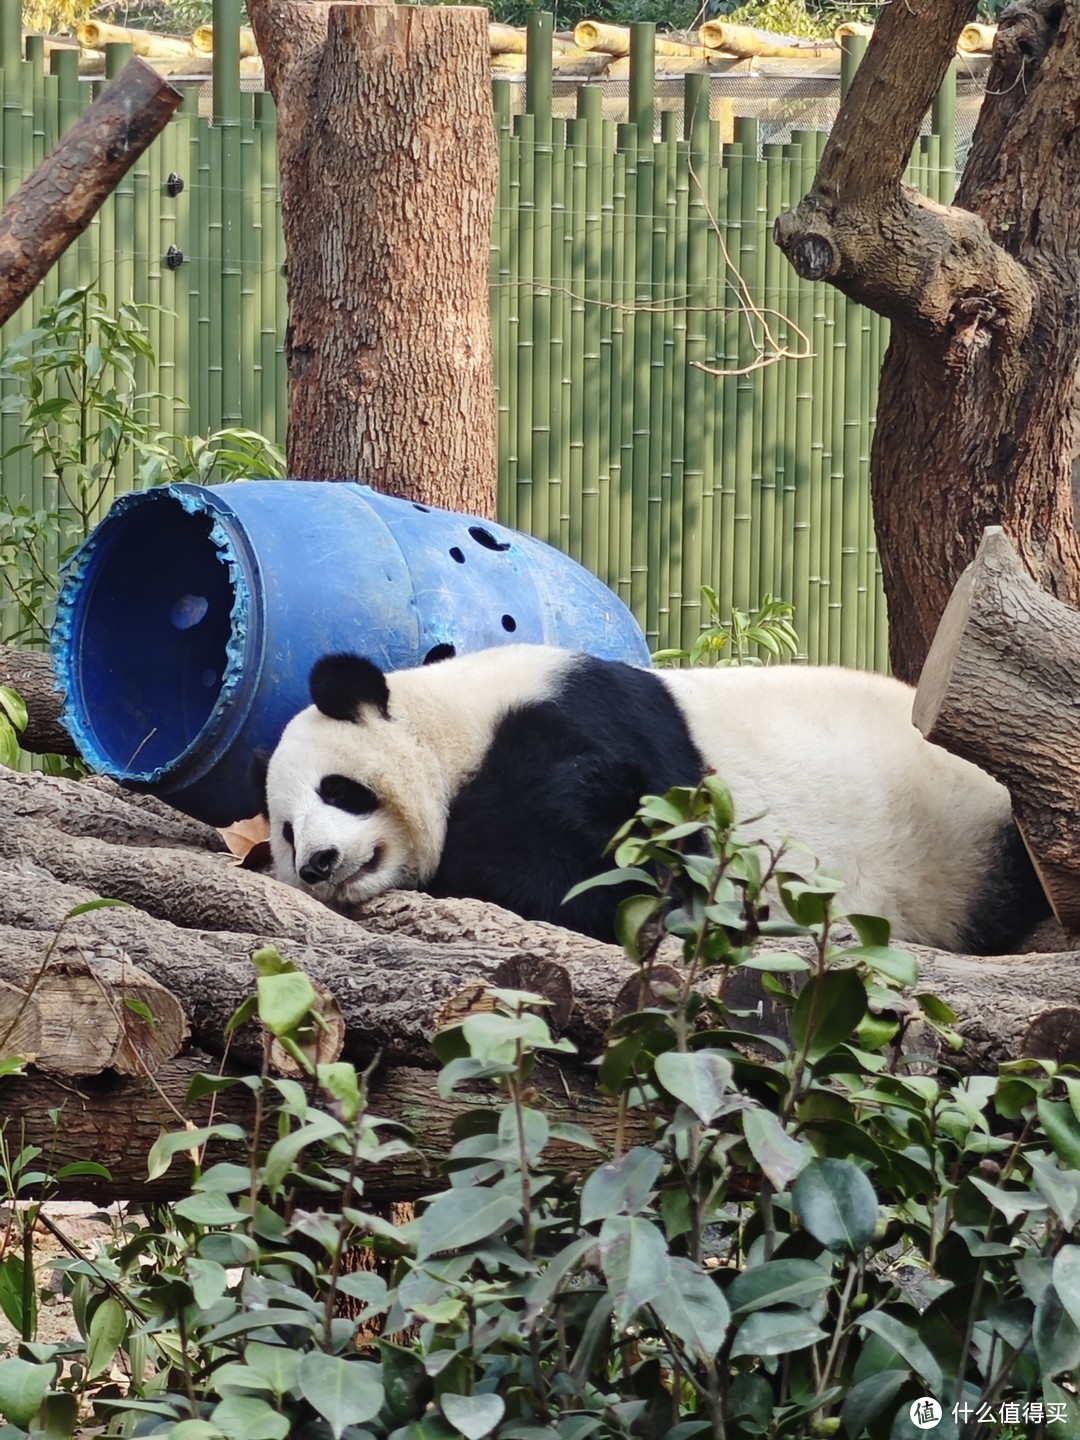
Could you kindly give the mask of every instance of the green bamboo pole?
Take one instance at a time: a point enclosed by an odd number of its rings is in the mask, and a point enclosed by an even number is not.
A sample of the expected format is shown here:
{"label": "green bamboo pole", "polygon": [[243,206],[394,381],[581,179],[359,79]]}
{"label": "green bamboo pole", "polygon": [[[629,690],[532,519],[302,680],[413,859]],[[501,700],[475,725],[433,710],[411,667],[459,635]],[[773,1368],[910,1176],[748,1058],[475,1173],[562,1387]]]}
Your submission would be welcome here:
{"label": "green bamboo pole", "polygon": [[632,411],[632,483],[628,492],[632,514],[630,533],[630,605],[651,644],[656,630],[655,605],[649,585],[649,524],[652,507],[652,452],[650,428],[651,335],[653,208],[655,172],[651,134],[641,135],[633,124],[627,127],[627,141],[633,148],[636,177],[634,208],[634,285]]}
{"label": "green bamboo pole", "polygon": [[710,227],[702,184],[708,163],[709,127],[709,94],[706,76],[688,74],[684,83],[684,132],[688,160],[686,292],[687,300],[685,405],[683,594],[682,646],[689,649],[702,627],[702,599],[704,534],[711,521],[711,504],[707,504],[705,416],[712,403],[713,380],[696,366],[707,361],[707,338],[706,307],[709,301]]}
{"label": "green bamboo pole", "polygon": [[[797,552],[799,540],[800,492],[799,452],[797,447],[801,378],[807,371],[807,360],[787,359],[779,366],[783,399],[780,438],[776,448],[778,497],[782,508],[778,524],[778,547],[776,560],[777,594],[795,608],[795,631],[800,632],[801,619],[796,598]],[[802,354],[804,346],[797,329],[799,322],[799,291],[806,287],[796,284],[794,275],[779,256],[778,247],[770,246],[766,254],[777,252],[776,286],[772,293],[777,310],[788,319],[782,332],[790,350],[795,354]],[[792,206],[796,199],[794,180],[799,168],[790,145],[781,145],[781,191],[778,207],[769,214],[777,214]]]}
{"label": "green bamboo pole", "polygon": [[200,183],[203,193],[205,224],[201,227],[205,257],[204,267],[205,279],[204,303],[200,310],[200,354],[205,351],[207,370],[207,411],[204,429],[211,432],[219,429],[224,421],[225,368],[226,350],[222,330],[224,274],[223,236],[225,199],[221,188],[223,130],[212,126],[200,126],[202,140],[203,160],[200,166]]}
{"label": "green bamboo pole", "polygon": [[[156,363],[162,359],[161,304],[161,258],[156,249],[163,176],[160,172],[160,141],[143,152],[130,173],[133,180],[132,198],[135,284],[134,299],[148,306],[143,315]],[[159,364],[149,365],[140,358],[136,365],[138,388],[141,392],[158,394],[162,391]],[[163,424],[161,401],[155,400],[151,403],[156,424]]]}
{"label": "green bamboo pole", "polygon": [[241,399],[242,349],[241,334],[245,321],[242,288],[242,238],[245,190],[242,167],[241,139],[240,46],[239,38],[242,0],[213,0],[212,15],[214,34],[213,69],[213,121],[215,165],[212,176],[215,192],[215,223],[220,262],[213,267],[218,287],[215,309],[211,313],[213,361],[220,386],[220,425],[233,426],[240,424],[244,415]]}
{"label": "green bamboo pole", "polygon": [[[735,461],[732,545],[733,592],[740,607],[748,611],[757,606],[761,592],[760,577],[762,492],[761,447],[755,436],[755,404],[761,372],[753,371],[735,377]],[[739,276],[753,303],[759,303],[764,286],[764,260],[759,232],[765,205],[766,170],[758,155],[758,126],[756,120],[741,118],[736,122],[736,133],[742,156],[736,188],[734,172],[729,179],[738,214],[737,226],[729,230],[729,242],[738,272],[728,298],[741,306],[745,301],[737,300]],[[736,330],[734,357],[741,372],[758,359],[759,352],[753,341],[762,342],[760,321],[734,313],[730,319]]]}
{"label": "green bamboo pole", "polygon": [[559,545],[560,519],[559,477],[553,454],[552,406],[553,400],[551,368],[553,338],[551,276],[553,235],[552,208],[553,193],[552,116],[552,49],[553,21],[549,12],[533,12],[528,16],[527,35],[526,106],[534,121],[533,263],[530,293],[533,313],[531,473],[533,477],[534,533],[554,544]]}
{"label": "green bamboo pole", "polygon": [[[770,362],[760,374],[760,402],[759,422],[755,427],[755,443],[760,471],[760,524],[757,571],[751,578],[751,593],[758,598],[766,592],[788,599],[783,574],[785,524],[785,448],[783,442],[787,420],[787,381],[794,366],[789,362]],[[785,201],[783,148],[775,142],[762,145],[762,189],[759,199],[758,240],[763,279],[759,299],[769,328],[782,340],[787,338],[781,316],[789,312],[778,303],[781,257],[778,247],[768,242],[767,226],[771,217],[780,214]]]}
{"label": "green bamboo pole", "polygon": [[[584,397],[586,364],[585,345],[588,276],[586,254],[590,223],[599,226],[599,213],[590,219],[587,197],[589,161],[583,92],[590,87],[582,87],[577,96],[577,116],[567,124],[564,181],[566,226],[562,248],[567,262],[561,271],[561,283],[570,296],[565,364],[566,400],[562,417],[566,438],[566,479],[571,553],[595,573],[597,479],[595,471],[589,476],[584,467],[585,433],[595,425],[596,415],[588,416]],[[591,559],[584,558],[587,547],[592,549]],[[598,182],[600,173],[598,164],[594,172]]]}
{"label": "green bamboo pole", "polygon": [[170,183],[169,177],[180,175],[182,166],[179,157],[183,141],[185,121],[181,118],[171,121],[153,148],[157,161],[152,181],[154,200],[153,222],[149,228],[150,253],[147,264],[157,273],[156,298],[161,307],[157,329],[158,342],[156,387],[163,396],[159,411],[163,430],[175,433],[174,419],[180,382],[177,372],[177,358],[180,353],[177,334],[177,272],[166,263],[170,248],[183,250],[181,214],[190,200],[186,189],[177,191],[175,179]]}
{"label": "green bamboo pole", "polygon": [[[663,298],[661,376],[663,400],[661,426],[664,443],[661,475],[662,503],[658,524],[662,531],[662,558],[659,582],[658,646],[666,648],[676,643],[675,637],[681,614],[681,601],[683,474],[682,433],[684,388],[678,369],[685,364],[685,311],[677,280],[680,244],[685,241],[685,225],[680,223],[680,173],[684,168],[679,141],[678,116],[667,110],[661,116],[659,153],[663,155],[665,178],[665,250],[663,260],[664,288],[657,292],[657,299]],[[682,333],[677,345],[677,329]]]}
{"label": "green bamboo pole", "polygon": [[550,305],[551,309],[550,390],[551,478],[548,495],[558,504],[555,542],[559,548],[580,560],[581,545],[580,484],[575,492],[571,478],[570,398],[571,334],[573,322],[570,280],[573,237],[572,200],[573,177],[567,139],[568,121],[563,117],[554,117],[551,125],[552,195],[552,239],[550,257]]}
{"label": "green bamboo pole", "polygon": [[636,126],[639,144],[652,139],[655,125],[655,45],[656,25],[651,22],[636,22],[630,26],[630,40],[628,96],[628,120]]}
{"label": "green bamboo pole", "polygon": [[[572,396],[581,442],[575,449],[580,473],[571,471],[571,496],[581,496],[581,561],[593,574],[602,575],[606,566],[606,544],[601,556],[601,431],[606,419],[601,400],[606,397],[602,371],[605,355],[610,356],[610,311],[606,315],[601,305],[601,273],[603,264],[605,223],[610,236],[610,193],[604,179],[610,184],[610,155],[604,153],[603,92],[599,86],[582,86],[578,92],[578,119],[575,125],[574,171],[575,181],[575,215],[581,215],[580,229],[575,231],[575,256],[581,255],[580,271],[575,265],[573,289],[583,299],[576,312],[580,319],[580,335],[575,331],[571,360],[575,366]],[[608,341],[606,352],[601,349],[606,317]],[[604,215],[606,190],[609,213]]]}
{"label": "green bamboo pole", "polygon": [[[817,663],[822,655],[820,618],[821,558],[821,504],[823,457],[823,414],[822,395],[825,361],[823,353],[825,286],[806,283],[800,289],[800,325],[810,342],[811,358],[804,363],[799,401],[801,424],[797,433],[796,456],[803,473],[802,498],[803,524],[802,564],[797,570],[796,603],[800,612],[805,653],[811,663]],[[806,132],[793,137],[798,145],[799,175],[798,192],[807,193],[817,168],[813,132]]]}
{"label": "green bamboo pole", "polygon": [[[51,70],[57,81],[57,138],[61,137],[83,112],[83,103],[78,75],[78,54],[73,50],[53,51],[49,61]],[[92,236],[85,230],[73,245],[61,256],[57,266],[58,281],[60,290],[77,286],[89,278]]]}
{"label": "green bamboo pole", "polygon": [[517,348],[516,431],[517,435],[516,526],[532,534],[542,533],[542,498],[535,494],[533,462],[533,387],[535,304],[533,289],[535,269],[535,120],[531,112],[516,116],[515,128],[519,151],[518,252],[519,306]]}
{"label": "green bamboo pole", "polygon": [[261,293],[259,279],[263,248],[259,153],[260,138],[254,126],[254,96],[240,94],[241,109],[239,130],[242,201],[240,232],[240,412],[244,426],[255,428],[258,410],[261,325]]}
{"label": "green bamboo pole", "polygon": [[[590,273],[593,277],[591,292],[597,295],[599,314],[599,347],[595,383],[599,393],[598,422],[588,434],[595,434],[595,441],[587,441],[585,460],[587,466],[594,447],[598,469],[597,574],[612,586],[615,582],[611,542],[614,525],[613,475],[617,474],[618,447],[615,427],[612,378],[617,371],[614,363],[615,303],[617,295],[614,264],[616,233],[615,206],[616,189],[625,186],[622,179],[616,184],[616,168],[624,164],[623,157],[617,154],[615,122],[604,118],[599,125],[600,144],[601,192],[599,247],[597,252],[595,231],[587,238]],[[594,120],[587,133],[587,143],[591,146],[597,127]],[[592,379],[586,383],[586,395],[593,396]],[[611,257],[611,263],[602,263],[602,257]]]}
{"label": "green bamboo pole", "polygon": [[[118,183],[110,197],[98,211],[98,272],[101,288],[112,306],[131,297],[133,285],[133,261],[130,251],[130,239],[133,230],[134,212],[131,175],[129,171]],[[107,79],[116,78],[134,54],[131,44],[106,45],[105,75]]]}
{"label": "green bamboo pole", "polygon": [[189,298],[190,347],[187,353],[196,357],[196,371],[188,395],[190,405],[189,434],[204,434],[213,429],[210,374],[211,352],[209,334],[212,299],[210,293],[210,208],[211,176],[207,128],[200,120],[196,109],[192,115],[189,135],[191,146],[190,266],[185,265]]}
{"label": "green bamboo pole", "polygon": [[533,484],[532,534],[558,545],[560,526],[560,500],[558,476],[552,464],[551,391],[552,296],[551,290],[552,208],[552,80],[552,17],[546,12],[531,12],[528,18],[528,49],[526,79],[526,101],[533,124],[533,181],[532,204],[533,249],[531,301],[532,315],[530,470]]}
{"label": "green bamboo pole", "polygon": [[650,337],[649,413],[650,448],[648,535],[648,586],[650,598],[647,635],[655,648],[669,628],[670,562],[670,529],[667,523],[671,505],[670,374],[667,366],[671,321],[668,305],[669,257],[669,231],[673,217],[668,204],[674,200],[674,183],[669,167],[669,148],[650,134],[648,140],[653,159],[652,250]]}
{"label": "green bamboo pole", "polygon": [[674,150],[673,159],[675,202],[671,247],[673,252],[672,281],[671,422],[672,477],[671,482],[670,592],[671,608],[668,632],[662,639],[662,646],[678,648],[686,644],[685,617],[699,613],[688,609],[688,602],[700,597],[686,593],[687,535],[692,528],[692,517],[687,514],[687,361],[689,316],[687,307],[688,225],[689,178],[688,169],[688,143],[678,135],[679,116],[671,110],[662,119]]}
{"label": "green bamboo pole", "polygon": [[620,231],[620,256],[616,274],[620,279],[620,314],[619,371],[614,377],[619,417],[619,464],[616,516],[617,549],[615,559],[617,594],[632,607],[633,596],[634,520],[634,488],[636,480],[634,465],[637,320],[636,309],[637,280],[636,259],[638,200],[637,146],[636,127],[627,123],[617,125],[617,143],[621,161],[621,179],[623,202]]}
{"label": "green bamboo pole", "polygon": [[513,145],[511,110],[510,81],[497,78],[493,83],[493,102],[499,157],[499,169],[491,271],[491,301],[497,408],[498,491],[497,514],[506,521],[511,512],[509,463],[511,414],[510,407],[512,347],[510,317],[514,302],[511,292],[511,154]]}
{"label": "green bamboo pole", "polygon": [[848,297],[843,304],[844,355],[842,475],[840,489],[842,524],[840,571],[841,628],[840,657],[842,663],[853,666],[866,664],[865,627],[867,616],[867,600],[864,569],[860,565],[860,556],[865,552],[867,537],[864,520],[869,508],[867,481],[862,464],[863,391],[862,306]]}
{"label": "green bamboo pole", "polygon": [[507,392],[506,401],[508,413],[507,446],[503,463],[505,474],[502,480],[503,508],[500,512],[511,526],[522,528],[518,499],[519,403],[519,352],[518,345],[524,299],[522,280],[521,242],[522,234],[520,198],[521,188],[521,148],[518,119],[514,116],[509,148],[508,187],[508,216],[504,266],[507,279],[505,298],[507,309]]}
{"label": "green bamboo pole", "polygon": [[745,154],[740,143],[722,145],[718,125],[712,125],[709,179],[715,178],[715,188],[710,187],[710,207],[720,233],[713,238],[717,256],[714,273],[718,281],[711,302],[710,324],[712,364],[726,373],[712,381],[718,403],[707,405],[706,427],[713,472],[713,521],[704,534],[709,548],[704,552],[705,579],[715,586],[725,615],[737,604],[745,608],[746,600],[735,593],[736,549],[735,533],[738,414],[740,335],[742,328],[740,298],[733,269],[738,263],[738,240],[739,194]]}

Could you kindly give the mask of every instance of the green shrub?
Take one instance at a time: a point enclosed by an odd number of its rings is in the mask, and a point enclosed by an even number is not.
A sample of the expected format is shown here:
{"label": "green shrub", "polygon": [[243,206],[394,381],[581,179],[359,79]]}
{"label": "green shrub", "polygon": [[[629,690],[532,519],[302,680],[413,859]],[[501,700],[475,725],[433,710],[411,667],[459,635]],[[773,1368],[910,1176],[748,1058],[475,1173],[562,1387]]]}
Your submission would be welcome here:
{"label": "green shrub", "polygon": [[[614,879],[637,878],[642,892],[619,908],[620,937],[640,968],[642,1005],[614,1025],[595,1073],[612,1101],[606,1150],[593,1134],[545,1115],[536,1064],[568,1054],[533,995],[493,990],[490,1010],[469,1015],[437,1036],[441,1092],[464,1100],[445,1178],[399,1228],[363,1207],[364,1168],[396,1163],[408,1139],[368,1110],[364,1077],[350,1065],[311,1066],[302,1047],[317,1003],[311,982],[271,951],[257,954],[258,991],[235,1021],[254,1015],[305,1065],[309,1082],[270,1077],[196,1080],[193,1096],[243,1084],[255,1095],[259,1120],[252,1138],[227,1123],[163,1135],[150,1160],[154,1175],[211,1142],[251,1147],[247,1164],[224,1159],[195,1170],[191,1195],[130,1232],[101,1259],[63,1260],[84,1348],[29,1345],[0,1365],[1,1436],[71,1436],[77,1405],[91,1399],[108,1432],[205,1440],[336,1436],[348,1440],[624,1437],[901,1437],[916,1434],[908,1411],[932,1397],[945,1413],[937,1434],[956,1436],[981,1414],[1021,1435],[1040,1406],[1072,1436],[1080,1420],[1070,1382],[1080,1361],[1080,1080],[1074,1068],[1034,1061],[1004,1066],[999,1076],[960,1078],[910,1050],[918,1026],[952,1043],[953,1015],[918,986],[914,959],[889,945],[883,921],[851,915],[856,940],[837,943],[838,885],[737,838],[729,793],[711,776],[698,788],[647,799],[616,842]],[[750,974],[788,1018],[773,1034],[751,1033],[729,993]],[[683,980],[673,989],[656,967],[662,939],[681,946]],[[791,919],[770,919],[760,904],[764,887],[780,890]],[[383,1273],[353,1271],[344,1260],[362,1250],[383,1258]],[[476,1086],[496,1089],[499,1105],[466,1103]],[[119,1359],[128,1382],[101,1382]],[[761,943],[798,937],[799,952]]]}

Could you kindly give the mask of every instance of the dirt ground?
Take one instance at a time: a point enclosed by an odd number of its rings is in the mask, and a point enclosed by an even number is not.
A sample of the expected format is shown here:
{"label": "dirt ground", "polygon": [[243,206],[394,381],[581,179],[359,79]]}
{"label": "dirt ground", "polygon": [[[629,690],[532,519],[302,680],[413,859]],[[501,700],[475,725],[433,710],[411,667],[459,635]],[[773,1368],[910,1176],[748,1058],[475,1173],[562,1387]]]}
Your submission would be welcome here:
{"label": "dirt ground", "polygon": [[[40,1221],[33,1233],[33,1246],[36,1283],[39,1294],[39,1312],[35,1340],[40,1343],[57,1343],[78,1336],[69,1302],[62,1292],[61,1275],[52,1268],[53,1261],[70,1252]],[[121,1208],[113,1205],[107,1212],[93,1205],[74,1202],[52,1202],[43,1207],[45,1215],[81,1253],[91,1256],[97,1252],[120,1222]],[[21,1215],[11,1216],[11,1206],[0,1207],[0,1235],[7,1236],[9,1244],[21,1248]],[[0,1356],[13,1353],[19,1337],[5,1315],[0,1311]]]}

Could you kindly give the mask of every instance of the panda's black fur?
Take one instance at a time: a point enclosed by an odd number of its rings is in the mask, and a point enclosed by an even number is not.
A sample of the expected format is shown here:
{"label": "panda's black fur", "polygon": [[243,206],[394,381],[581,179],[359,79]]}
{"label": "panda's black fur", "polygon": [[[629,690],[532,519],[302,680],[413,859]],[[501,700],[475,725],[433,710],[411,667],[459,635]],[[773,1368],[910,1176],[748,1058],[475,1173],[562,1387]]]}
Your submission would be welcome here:
{"label": "panda's black fur", "polygon": [[898,937],[979,954],[1012,949],[1050,911],[1012,819],[1006,792],[982,772],[924,741],[910,723],[911,691],[890,679],[827,668],[786,667],[767,671],[650,671],[542,647],[510,646],[387,676],[358,656],[326,656],[311,672],[312,705],[291,722],[270,762],[266,787],[277,875],[338,905],[351,906],[396,885],[417,887],[437,896],[474,897],[609,940],[619,891],[598,887],[563,905],[570,886],[610,866],[604,847],[646,794],[695,783],[710,766],[732,787],[741,820],[755,820],[753,835],[774,844],[787,836],[806,845],[847,882],[846,907],[888,916]]}

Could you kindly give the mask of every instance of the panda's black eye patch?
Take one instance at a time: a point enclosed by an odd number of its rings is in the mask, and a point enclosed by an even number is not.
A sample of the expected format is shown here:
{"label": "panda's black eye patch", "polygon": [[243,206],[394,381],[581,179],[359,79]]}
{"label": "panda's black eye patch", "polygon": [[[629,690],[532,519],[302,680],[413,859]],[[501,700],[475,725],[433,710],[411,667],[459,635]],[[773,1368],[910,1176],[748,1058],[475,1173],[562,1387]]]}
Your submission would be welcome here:
{"label": "panda's black eye patch", "polygon": [[294,835],[293,827],[290,821],[285,821],[282,826],[282,837],[286,844],[295,852]]}
{"label": "panda's black eye patch", "polygon": [[368,814],[378,808],[379,800],[375,793],[364,784],[343,775],[333,774],[322,778],[318,788],[319,797],[324,803],[354,815]]}

